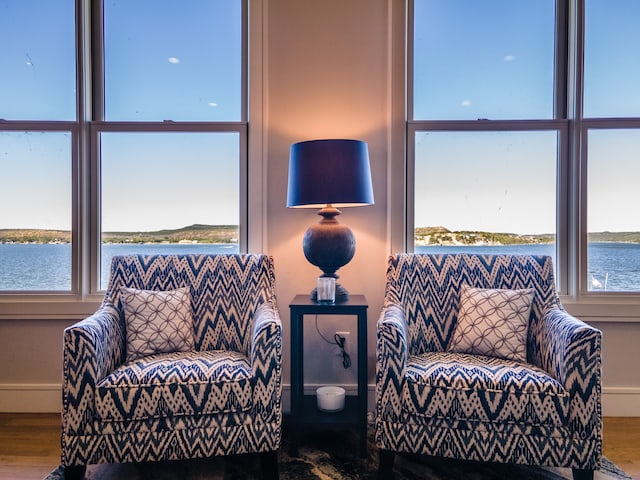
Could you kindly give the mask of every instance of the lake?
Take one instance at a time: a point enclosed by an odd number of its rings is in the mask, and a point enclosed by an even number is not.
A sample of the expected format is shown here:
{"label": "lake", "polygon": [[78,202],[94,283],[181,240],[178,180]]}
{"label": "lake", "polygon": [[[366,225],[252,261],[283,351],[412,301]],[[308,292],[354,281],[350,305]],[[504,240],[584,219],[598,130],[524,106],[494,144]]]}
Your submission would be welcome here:
{"label": "lake", "polygon": [[[21,291],[44,290],[66,291],[70,289],[71,281],[70,265],[71,261],[71,246],[67,244],[0,244],[0,290],[14,290]],[[622,243],[590,243],[589,248],[589,279],[592,291],[640,291],[640,244]],[[239,245],[228,244],[104,244],[103,249],[101,276],[102,287],[106,286],[111,258],[115,255],[129,253],[151,254],[156,253],[236,253]],[[441,247],[437,246],[417,247],[416,253],[451,253],[469,251],[480,253],[506,253],[521,254],[526,253],[551,255],[555,262],[555,246],[551,244],[539,245],[487,246],[476,247],[450,246]]]}
{"label": "lake", "polygon": [[[640,244],[624,243],[595,242],[588,245],[589,282],[591,282],[590,291],[640,291]],[[554,244],[538,244],[534,245],[484,246],[475,247],[455,246],[438,246],[416,247],[416,253],[453,253],[470,251],[489,254],[495,253],[548,255],[552,257],[555,266],[556,253]]]}
{"label": "lake", "polygon": [[[49,290],[64,291],[70,289],[71,281],[71,244],[0,244],[0,290]],[[225,253],[236,253],[238,249],[238,244],[104,244],[101,262],[101,285],[106,288],[110,268],[111,258],[116,255],[131,254],[179,254],[202,253],[212,254]]]}

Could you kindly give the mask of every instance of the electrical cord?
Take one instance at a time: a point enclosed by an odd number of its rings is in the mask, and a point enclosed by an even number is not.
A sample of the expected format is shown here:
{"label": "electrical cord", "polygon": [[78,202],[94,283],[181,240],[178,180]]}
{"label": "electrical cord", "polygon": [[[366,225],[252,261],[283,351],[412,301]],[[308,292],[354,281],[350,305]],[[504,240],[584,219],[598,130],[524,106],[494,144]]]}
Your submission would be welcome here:
{"label": "electrical cord", "polygon": [[344,369],[348,369],[351,365],[351,359],[350,355],[346,352],[345,347],[346,339],[338,334],[339,333],[334,334],[334,338],[332,342],[323,335],[318,326],[318,314],[315,317],[315,326],[318,333],[323,340],[329,344],[335,344],[340,350],[340,354],[342,358],[342,364]]}

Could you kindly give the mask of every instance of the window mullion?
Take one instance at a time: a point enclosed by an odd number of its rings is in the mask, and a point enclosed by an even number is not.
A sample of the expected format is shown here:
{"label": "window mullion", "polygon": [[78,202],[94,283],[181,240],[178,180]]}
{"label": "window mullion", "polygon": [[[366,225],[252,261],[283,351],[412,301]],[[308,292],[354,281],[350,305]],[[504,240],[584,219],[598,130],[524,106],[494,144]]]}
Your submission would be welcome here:
{"label": "window mullion", "polygon": [[569,282],[568,287],[569,292],[575,299],[579,300],[586,287],[585,283],[586,277],[587,234],[586,229],[587,210],[586,145],[585,132],[582,125],[583,113],[584,83],[584,0],[572,0],[569,4],[569,15],[567,23],[570,41],[569,46],[568,79],[567,83],[568,93],[568,116],[571,128],[568,157],[570,181],[567,185],[568,189],[569,203],[568,226],[569,230],[568,261],[567,269]]}

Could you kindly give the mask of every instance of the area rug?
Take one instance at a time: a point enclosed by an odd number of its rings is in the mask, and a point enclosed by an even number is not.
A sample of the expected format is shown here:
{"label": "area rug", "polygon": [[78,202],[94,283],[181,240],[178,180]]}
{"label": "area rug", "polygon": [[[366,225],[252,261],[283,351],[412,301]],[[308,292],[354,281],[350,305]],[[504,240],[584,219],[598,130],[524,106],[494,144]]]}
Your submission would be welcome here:
{"label": "area rug", "polygon": [[[376,478],[378,458],[377,451],[370,435],[367,457],[362,459],[358,454],[358,439],[355,433],[348,431],[325,431],[308,433],[299,447],[297,456],[290,456],[286,434],[278,456],[280,480],[372,480]],[[90,465],[87,469],[86,480],[246,480],[260,478],[259,460],[253,455],[240,455],[225,458],[153,463],[98,465]],[[394,465],[394,480],[503,480],[507,479],[530,480],[568,480],[572,478],[571,469],[492,464],[409,455],[397,455]],[[632,478],[607,459],[603,457],[602,468],[595,475],[595,480],[627,480]],[[64,473],[62,467],[58,467],[44,480],[64,480]]]}

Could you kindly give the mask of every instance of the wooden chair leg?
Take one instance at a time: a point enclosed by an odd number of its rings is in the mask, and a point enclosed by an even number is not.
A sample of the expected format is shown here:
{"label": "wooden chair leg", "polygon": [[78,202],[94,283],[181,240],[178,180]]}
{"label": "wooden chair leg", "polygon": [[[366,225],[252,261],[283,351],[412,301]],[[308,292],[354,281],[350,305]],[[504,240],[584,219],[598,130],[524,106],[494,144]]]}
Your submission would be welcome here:
{"label": "wooden chair leg", "polygon": [[279,480],[278,462],[277,451],[266,452],[260,453],[260,459],[262,475],[263,480]]}
{"label": "wooden chair leg", "polygon": [[383,449],[379,450],[379,465],[377,475],[377,480],[389,480],[393,478],[393,466],[395,455],[394,451]]}
{"label": "wooden chair leg", "polygon": [[578,469],[573,468],[575,469],[572,469],[573,479],[576,480],[593,480],[594,476],[594,470]]}
{"label": "wooden chair leg", "polygon": [[74,465],[70,466],[64,466],[64,475],[65,480],[83,480],[86,470],[86,466],[80,465]]}

